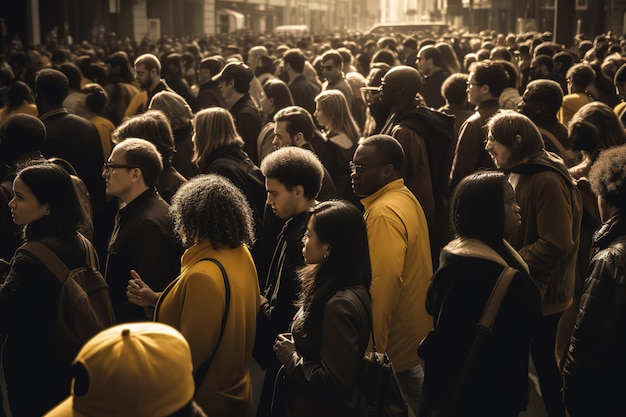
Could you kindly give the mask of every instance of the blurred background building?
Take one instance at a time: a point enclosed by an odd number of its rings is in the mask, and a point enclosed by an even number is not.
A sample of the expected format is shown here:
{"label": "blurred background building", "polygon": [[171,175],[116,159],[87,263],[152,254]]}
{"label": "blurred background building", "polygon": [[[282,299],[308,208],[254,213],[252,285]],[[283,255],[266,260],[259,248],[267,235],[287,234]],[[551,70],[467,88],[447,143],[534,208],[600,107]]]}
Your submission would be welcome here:
{"label": "blurred background building", "polygon": [[16,34],[27,45],[44,41],[47,34],[55,30],[59,37],[71,36],[73,40],[90,40],[103,31],[117,33],[118,39],[129,38],[139,41],[147,37],[156,39],[163,35],[174,36],[195,35],[199,36],[244,31],[255,34],[268,33],[278,25],[307,25],[312,33],[336,31],[365,31],[380,22],[396,22],[443,21],[455,27],[476,31],[491,29],[499,32],[554,31],[556,21],[568,36],[581,32],[589,36],[608,31],[620,35],[626,32],[626,0],[227,0],[5,0],[0,3],[0,34],[5,45]]}

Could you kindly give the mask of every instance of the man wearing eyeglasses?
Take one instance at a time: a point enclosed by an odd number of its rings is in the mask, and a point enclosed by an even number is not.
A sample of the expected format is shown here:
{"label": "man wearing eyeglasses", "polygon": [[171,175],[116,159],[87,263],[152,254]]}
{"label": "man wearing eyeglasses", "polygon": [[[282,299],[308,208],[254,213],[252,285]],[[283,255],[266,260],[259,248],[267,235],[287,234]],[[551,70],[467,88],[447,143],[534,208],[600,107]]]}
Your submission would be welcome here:
{"label": "man wearing eyeglasses", "polygon": [[364,218],[366,223],[372,270],[372,283],[370,288],[373,304],[373,330],[378,352],[388,352],[403,391],[415,415],[419,416],[423,375],[421,360],[417,354],[417,347],[432,325],[432,320],[425,309],[425,299],[432,271],[432,266],[428,227],[422,207],[413,194],[405,185],[400,173],[405,162],[405,156],[401,144],[390,135],[375,135],[362,140],[356,150],[351,163],[351,180],[354,193],[361,198],[361,202],[365,208]]}
{"label": "man wearing eyeglasses", "polygon": [[354,101],[354,97],[352,89],[346,80],[342,71],[343,63],[343,59],[340,53],[335,50],[328,50],[322,56],[322,63],[321,67],[323,76],[326,80],[323,84],[322,91],[333,89],[339,90],[345,97],[351,110]]}
{"label": "man wearing eyeglasses", "polygon": [[128,302],[126,292],[131,270],[135,270],[155,292],[161,291],[180,273],[180,257],[183,251],[173,233],[173,222],[169,215],[169,206],[159,195],[155,188],[158,176],[163,167],[160,155],[153,144],[144,139],[126,139],[115,146],[108,161],[103,165],[102,176],[105,180],[107,194],[118,198],[120,203],[108,247],[108,253],[104,270],[104,276],[109,286],[117,323],[136,321],[144,321],[152,318],[152,307],[144,309]]}
{"label": "man wearing eyeglasses", "polygon": [[508,75],[502,65],[493,61],[486,60],[472,64],[467,84],[468,102],[476,107],[476,112],[467,119],[460,128],[450,175],[450,191],[452,192],[461,179],[481,168],[494,168],[493,162],[484,148],[484,144],[487,138],[484,127],[489,119],[500,109],[499,98],[503,90],[508,86]]}

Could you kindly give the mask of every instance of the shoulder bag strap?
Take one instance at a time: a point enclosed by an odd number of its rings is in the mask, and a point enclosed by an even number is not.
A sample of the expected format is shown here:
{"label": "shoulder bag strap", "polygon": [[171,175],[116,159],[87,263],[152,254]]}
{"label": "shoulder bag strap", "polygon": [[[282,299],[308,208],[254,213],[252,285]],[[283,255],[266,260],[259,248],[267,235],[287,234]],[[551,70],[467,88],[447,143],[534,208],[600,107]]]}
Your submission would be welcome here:
{"label": "shoulder bag strap", "polygon": [[35,241],[24,243],[17,251],[24,251],[29,253],[36,257],[55,277],[62,285],[70,271],[59,257],[42,243]]}
{"label": "shoulder bag strap", "polygon": [[230,287],[228,277],[225,269],[221,263],[215,258],[204,258],[195,263],[203,261],[210,261],[216,264],[221,271],[225,288],[225,306],[221,324],[219,336],[214,350],[209,358],[199,366],[196,372],[194,372],[195,387],[196,393],[199,388],[206,375],[221,342],[227,321],[230,304]]}
{"label": "shoulder bag strap", "polygon": [[541,134],[549,139],[552,144],[557,148],[560,154],[560,155],[564,155],[564,153],[566,149],[565,148],[560,142],[552,133],[547,130],[543,128],[539,128]]}
{"label": "shoulder bag strap", "polygon": [[461,391],[465,385],[470,373],[473,368],[484,339],[490,334],[502,301],[508,289],[517,270],[511,267],[505,267],[498,278],[492,290],[477,327],[477,336],[468,355],[461,371],[451,387],[450,393],[441,411],[440,417],[448,417],[456,415],[456,409]]}
{"label": "shoulder bag strap", "polygon": [[368,317],[370,325],[370,332],[372,340],[372,345],[374,353],[376,353],[377,352],[373,329],[373,320],[372,313],[367,309],[367,305],[366,303],[361,296],[355,289],[351,288],[350,288],[361,302],[368,313]]}

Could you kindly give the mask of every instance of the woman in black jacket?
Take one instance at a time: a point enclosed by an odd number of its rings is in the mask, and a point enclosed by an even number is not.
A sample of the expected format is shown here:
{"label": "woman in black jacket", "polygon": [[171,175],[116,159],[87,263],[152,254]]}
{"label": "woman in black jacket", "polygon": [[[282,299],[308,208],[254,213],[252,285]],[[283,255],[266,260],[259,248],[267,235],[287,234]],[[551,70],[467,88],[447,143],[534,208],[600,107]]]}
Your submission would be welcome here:
{"label": "woman in black jacket", "polygon": [[302,289],[298,303],[299,309],[292,322],[290,334],[279,334],[275,344],[276,357],[283,364],[286,389],[287,415],[292,417],[311,416],[336,416],[346,417],[363,415],[364,403],[358,387],[358,379],[370,333],[371,301],[368,290],[371,282],[371,270],[365,223],[359,210],[349,203],[341,201],[330,201],[322,203],[313,209],[303,241],[304,245],[303,252],[307,265],[300,272]]}
{"label": "woman in black jacket", "polygon": [[[70,389],[70,369],[71,361],[77,352],[66,352],[59,348],[63,341],[57,340],[56,324],[61,284],[35,256],[19,250],[12,259],[10,271],[0,289],[0,332],[3,343],[1,350],[3,407],[16,416],[40,416],[66,397]],[[23,237],[26,242],[41,242],[50,249],[71,269],[84,265],[86,256],[78,230],[83,220],[78,200],[70,176],[58,165],[46,162],[25,168],[19,172],[13,183],[14,197],[9,203],[14,223],[23,227]]]}
{"label": "woman in black jacket", "polygon": [[[418,350],[420,357],[425,360],[423,394],[425,403],[430,410],[440,410],[444,406],[453,409],[449,416],[476,415],[487,417],[514,417],[527,408],[528,399],[528,361],[530,340],[542,317],[540,292],[529,276],[528,266],[504,238],[519,227],[521,220],[513,189],[502,172],[485,171],[470,175],[462,180],[456,188],[451,203],[452,226],[457,237],[446,245],[441,252],[439,268],[434,275],[427,295],[426,306],[428,313],[432,315],[435,330],[423,341]],[[473,367],[469,369],[466,383],[461,386],[456,401],[450,395],[477,336],[476,326],[498,277],[507,265],[518,269],[503,300],[491,333],[482,345]]]}

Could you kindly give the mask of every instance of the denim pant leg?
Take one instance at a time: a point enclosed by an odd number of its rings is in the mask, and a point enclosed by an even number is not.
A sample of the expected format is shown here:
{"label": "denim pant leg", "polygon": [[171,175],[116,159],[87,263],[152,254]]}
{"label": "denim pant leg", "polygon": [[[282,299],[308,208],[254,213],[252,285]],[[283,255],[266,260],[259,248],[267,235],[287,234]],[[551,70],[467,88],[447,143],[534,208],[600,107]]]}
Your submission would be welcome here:
{"label": "denim pant leg", "polygon": [[422,365],[417,365],[415,367],[396,373],[396,377],[410,407],[415,417],[419,417],[422,399],[422,388],[424,377],[424,373]]}

